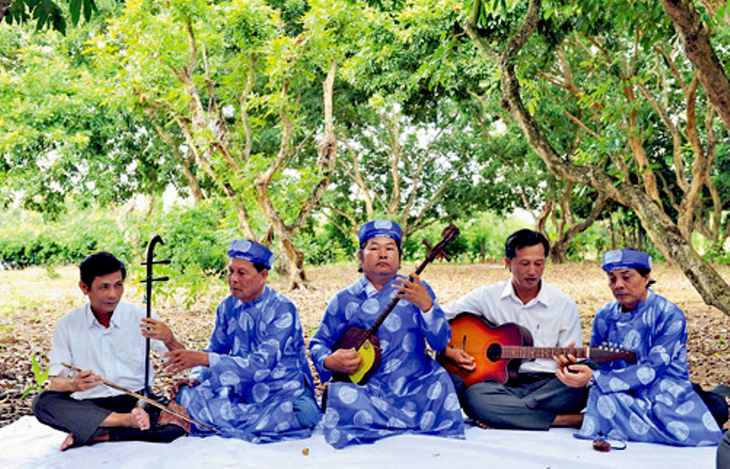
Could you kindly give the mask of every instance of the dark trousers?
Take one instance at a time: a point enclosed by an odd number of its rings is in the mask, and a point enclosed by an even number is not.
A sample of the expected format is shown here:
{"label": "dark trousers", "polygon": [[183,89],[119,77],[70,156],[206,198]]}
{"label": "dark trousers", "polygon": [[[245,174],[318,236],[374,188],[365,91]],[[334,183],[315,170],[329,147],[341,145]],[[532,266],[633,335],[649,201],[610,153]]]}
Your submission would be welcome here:
{"label": "dark trousers", "polygon": [[717,454],[717,460],[716,465],[717,469],[730,469],[730,431],[725,433],[718,447]]}
{"label": "dark trousers", "polygon": [[[101,423],[112,413],[130,413],[137,404],[137,399],[126,394],[112,397],[82,400],[77,400],[71,397],[71,393],[56,391],[45,391],[36,396],[33,402],[33,413],[40,422],[58,430],[73,434],[75,444],[85,444],[99,432]],[[147,409],[150,416],[151,429],[147,430],[124,427],[108,427],[110,441],[125,441],[136,440],[156,442],[169,442],[185,434],[185,430],[178,426],[170,424],[160,426],[156,425],[160,410],[156,408],[152,407]]]}
{"label": "dark trousers", "polygon": [[580,413],[585,407],[588,393],[586,388],[572,388],[565,385],[552,374],[544,373],[521,373],[516,380],[512,380],[505,384],[494,381],[487,381],[475,384],[467,389],[459,375],[450,373],[463,407],[468,416],[494,427],[533,430],[548,430],[557,415]]}
{"label": "dark trousers", "polygon": [[713,390],[707,391],[703,390],[701,386],[696,383],[692,383],[694,391],[697,392],[700,397],[717,422],[721,429],[728,420],[729,407],[725,397],[730,397],[730,389],[723,385],[716,386]]}

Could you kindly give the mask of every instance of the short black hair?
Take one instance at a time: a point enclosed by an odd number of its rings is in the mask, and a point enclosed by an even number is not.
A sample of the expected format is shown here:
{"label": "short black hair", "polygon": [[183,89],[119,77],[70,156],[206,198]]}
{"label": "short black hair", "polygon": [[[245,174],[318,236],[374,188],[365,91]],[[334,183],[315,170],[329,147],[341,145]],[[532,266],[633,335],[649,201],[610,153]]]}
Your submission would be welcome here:
{"label": "short black hair", "polygon": [[522,229],[510,235],[505,242],[505,257],[510,260],[514,259],[516,256],[516,251],[525,247],[534,246],[540,244],[544,245],[545,257],[549,256],[550,246],[549,241],[542,233],[527,229]]}
{"label": "short black hair", "polygon": [[[644,267],[636,267],[634,268],[642,277],[647,278],[649,277],[651,270],[651,269]],[[651,286],[656,283],[656,280],[650,279],[649,278],[649,282],[647,284],[647,288]]]}
{"label": "short black hair", "polygon": [[80,267],[80,280],[90,289],[96,277],[111,274],[121,270],[123,281],[126,277],[126,269],[124,263],[113,255],[105,251],[101,251],[90,255],[81,262]]}
{"label": "short black hair", "polygon": [[260,273],[264,270],[268,270],[266,264],[262,263],[253,263],[254,268],[256,269],[258,273]]}

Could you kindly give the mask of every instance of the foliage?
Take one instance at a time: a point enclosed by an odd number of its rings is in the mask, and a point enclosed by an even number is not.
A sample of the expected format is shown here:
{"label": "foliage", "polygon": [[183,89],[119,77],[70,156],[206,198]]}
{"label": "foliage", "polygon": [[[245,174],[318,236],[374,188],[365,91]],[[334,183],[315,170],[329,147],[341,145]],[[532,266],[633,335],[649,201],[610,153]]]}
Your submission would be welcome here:
{"label": "foliage", "polygon": [[35,381],[35,385],[29,387],[24,390],[21,396],[21,400],[25,398],[29,394],[32,392],[38,392],[42,391],[44,383],[48,378],[50,370],[50,367],[42,371],[35,355],[32,355],[32,369]]}
{"label": "foliage", "polygon": [[73,25],[78,25],[82,14],[87,23],[94,14],[98,13],[97,2],[93,0],[68,0],[68,5],[62,5],[52,0],[8,0],[0,4],[0,19],[4,19],[9,24],[15,23],[19,24],[35,22],[37,31],[47,27],[65,34],[67,25],[66,19],[69,15]]}
{"label": "foliage", "polygon": [[43,212],[45,216],[56,216],[64,209],[66,196],[76,195],[90,204],[120,204],[130,199],[133,195],[161,193],[168,184],[179,185],[180,172],[171,164],[170,156],[144,117],[119,108],[104,106],[104,98],[98,94],[98,79],[80,50],[82,44],[98,26],[95,22],[75,31],[66,38],[52,32],[31,33],[25,28],[0,27],[0,41],[5,46],[0,54],[0,105],[4,110],[0,120],[0,193],[4,207],[17,202],[26,208]]}
{"label": "foliage", "polygon": [[40,214],[16,209],[10,212],[5,212],[0,220],[0,259],[6,264],[12,267],[24,267],[34,265],[52,265],[77,263],[92,252],[103,249],[111,251],[123,259],[131,259],[133,252],[132,245],[124,239],[124,232],[110,214],[95,213],[91,214],[74,210],[57,220],[44,220]]}

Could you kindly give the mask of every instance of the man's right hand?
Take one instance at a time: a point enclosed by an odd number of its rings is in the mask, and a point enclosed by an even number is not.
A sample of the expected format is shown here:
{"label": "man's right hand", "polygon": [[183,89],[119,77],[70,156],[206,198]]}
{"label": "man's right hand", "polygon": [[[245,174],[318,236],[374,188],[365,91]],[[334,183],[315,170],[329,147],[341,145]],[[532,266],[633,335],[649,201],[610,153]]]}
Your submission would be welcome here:
{"label": "man's right hand", "polygon": [[443,352],[444,357],[459,368],[469,372],[476,370],[476,364],[474,358],[463,350],[457,348],[447,347]]}
{"label": "man's right hand", "polygon": [[163,369],[171,375],[173,375],[196,366],[209,366],[209,357],[208,353],[190,350],[178,349],[179,350],[170,351],[163,354],[163,359],[167,360],[163,365]]}
{"label": "man's right hand", "polygon": [[349,374],[355,372],[362,361],[361,357],[353,347],[349,349],[339,349],[324,360],[324,367],[332,371]]}
{"label": "man's right hand", "polygon": [[92,370],[85,370],[76,374],[70,382],[71,390],[73,392],[82,392],[95,387],[102,384],[102,379],[101,375],[94,374]]}

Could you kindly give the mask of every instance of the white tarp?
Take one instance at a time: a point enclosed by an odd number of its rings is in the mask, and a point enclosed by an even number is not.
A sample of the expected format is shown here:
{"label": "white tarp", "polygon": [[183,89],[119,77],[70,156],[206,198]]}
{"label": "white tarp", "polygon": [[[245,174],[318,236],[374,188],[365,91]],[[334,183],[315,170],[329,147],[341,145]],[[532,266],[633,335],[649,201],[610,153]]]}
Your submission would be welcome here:
{"label": "white tarp", "polygon": [[24,417],[14,423],[0,429],[0,468],[51,468],[55,469],[122,468],[138,469],[191,468],[215,469],[222,468],[340,468],[350,469],[411,468],[468,469],[561,469],[578,468],[645,469],[655,467],[663,469],[714,469],[716,447],[684,448],[630,442],[626,450],[600,453],[592,449],[591,441],[574,439],[572,429],[553,429],[547,432],[488,430],[467,426],[466,440],[455,440],[432,437],[407,435],[383,439],[372,445],[362,445],[336,450],[325,443],[322,433],[318,431],[309,439],[257,445],[234,439],[185,437],[168,444],[135,442],[107,443],[60,452],[58,448],[66,435],[40,424],[34,417]]}

